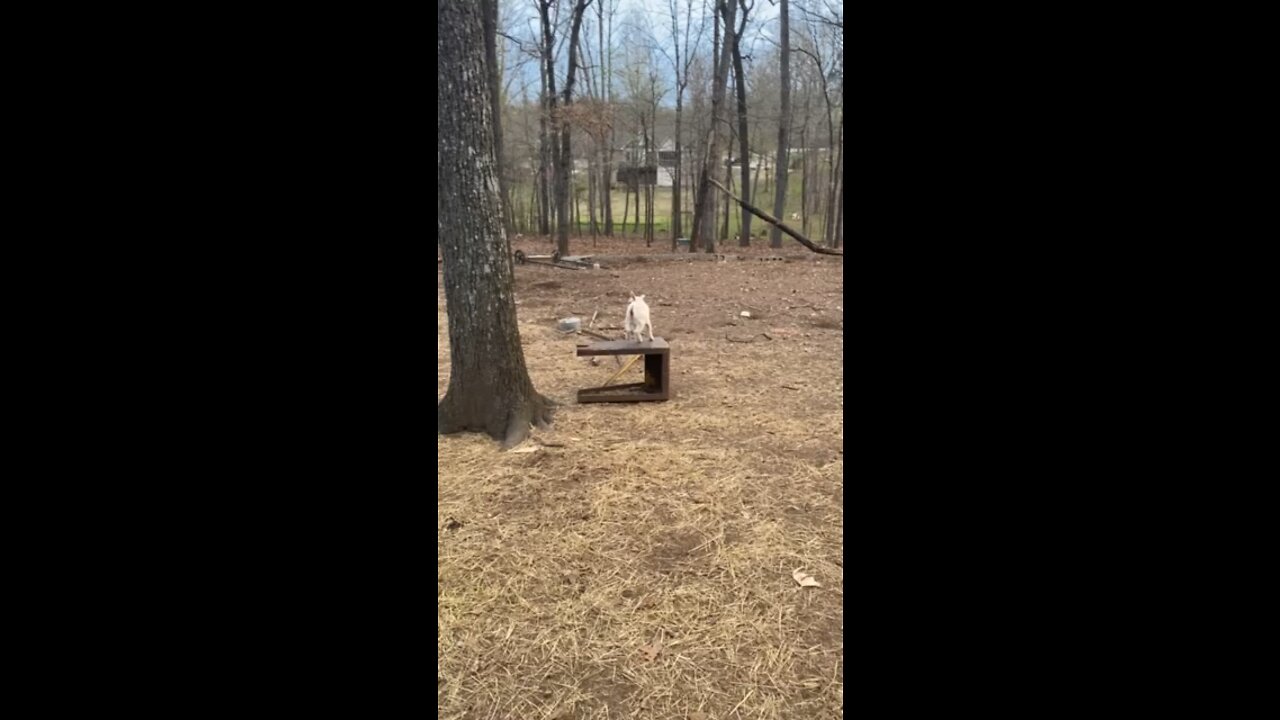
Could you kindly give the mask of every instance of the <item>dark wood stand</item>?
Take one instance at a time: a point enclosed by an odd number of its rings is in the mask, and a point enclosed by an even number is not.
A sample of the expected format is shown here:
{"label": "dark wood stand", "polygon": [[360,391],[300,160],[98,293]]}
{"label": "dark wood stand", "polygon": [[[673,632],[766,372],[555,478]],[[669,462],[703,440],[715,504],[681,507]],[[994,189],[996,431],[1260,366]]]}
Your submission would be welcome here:
{"label": "dark wood stand", "polygon": [[670,398],[670,347],[662,337],[649,341],[639,342],[622,340],[597,342],[577,347],[577,356],[642,355],[644,364],[644,382],[581,389],[577,393],[578,403],[664,401]]}

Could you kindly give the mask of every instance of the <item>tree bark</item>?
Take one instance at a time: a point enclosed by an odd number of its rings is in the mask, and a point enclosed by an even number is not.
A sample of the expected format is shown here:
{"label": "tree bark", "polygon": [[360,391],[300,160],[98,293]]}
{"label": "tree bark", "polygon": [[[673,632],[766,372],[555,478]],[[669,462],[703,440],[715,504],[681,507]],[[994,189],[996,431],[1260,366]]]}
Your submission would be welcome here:
{"label": "tree bark", "polygon": [[624,216],[622,220],[622,231],[625,236],[627,222],[630,210],[630,200],[631,196],[629,183],[625,182],[623,183],[624,195]]}
{"label": "tree bark", "polygon": [[[612,126],[602,135],[601,158],[601,181],[598,190],[601,195],[601,205],[605,236],[613,236],[612,187],[611,169],[612,163]],[[598,5],[600,49],[601,93],[607,109],[612,101],[610,66],[610,58],[612,42],[612,12],[608,16],[608,45],[605,44],[606,2],[602,0]]]}
{"label": "tree bark", "polygon": [[835,221],[831,244],[834,249],[842,245],[844,191],[843,168],[843,139],[844,117],[842,108],[841,113],[840,135],[838,141],[836,167],[836,191],[833,196],[833,202],[835,206]]}
{"label": "tree bark", "polygon": [[[778,217],[784,216],[786,207],[789,154],[789,141],[791,118],[790,30],[788,0],[780,0],[780,39],[781,43],[780,70],[781,96],[777,154],[776,159],[776,178],[774,208],[774,215]],[[782,248],[782,233],[775,225],[771,233],[770,248]]]}
{"label": "tree bark", "polygon": [[[559,217],[563,220],[557,234],[557,248],[562,256],[569,254],[569,184],[572,171],[571,126],[566,117],[560,123],[560,161],[558,170],[557,189]],[[578,0],[573,10],[568,51],[568,65],[562,104],[567,109],[572,102],[572,95],[578,68],[578,46],[581,27],[585,10],[592,0]]]}
{"label": "tree bark", "polygon": [[445,397],[438,403],[437,428],[440,435],[466,431],[483,432],[511,447],[528,436],[531,424],[547,424],[552,404],[535,391],[525,363],[517,323],[510,249],[502,228],[495,162],[492,108],[486,80],[483,7],[468,0],[441,0],[438,6],[438,178],[440,239],[451,351],[451,377]]}
{"label": "tree bark", "polygon": [[[557,95],[554,67],[554,37],[551,21],[551,9],[556,0],[539,0],[538,7],[542,30],[542,61],[540,71],[543,77],[544,102],[544,135],[542,148],[543,156],[543,196],[547,227],[543,234],[551,235],[551,219],[553,203],[558,224],[568,221],[560,212],[561,208],[560,197],[558,193],[561,174],[559,155],[555,148],[555,132],[558,121],[556,117]],[[551,178],[546,177],[547,169],[553,174]],[[550,189],[554,184],[555,190]]]}
{"label": "tree bark", "polygon": [[[720,238],[723,244],[729,239],[729,229],[732,207],[731,203],[726,202],[724,208],[723,223]],[[725,171],[725,185],[732,187],[732,165],[726,162]]]}
{"label": "tree bark", "polygon": [[510,190],[506,174],[503,146],[503,135],[501,119],[501,65],[498,60],[496,38],[498,19],[498,0],[482,0],[484,11],[484,38],[488,81],[493,122],[494,148],[500,192],[501,214],[504,230],[508,236],[514,234],[514,220]]}
{"label": "tree bark", "polygon": [[[746,94],[746,80],[744,72],[740,43],[744,34],[750,10],[755,5],[748,6],[744,0],[738,0],[742,15],[734,38],[732,55],[736,84],[739,152],[741,159],[741,192],[744,197],[751,197],[750,156],[748,132],[748,114]],[[752,214],[743,207],[741,214],[741,223],[739,235],[739,247],[748,247],[750,243],[750,230]]]}
{"label": "tree bark", "polygon": [[671,244],[672,252],[677,252],[678,240],[682,235],[683,231],[681,214],[682,192],[681,174],[682,170],[682,136],[683,88],[677,92],[675,123],[675,151],[676,157],[673,172],[672,216],[672,233]]}
{"label": "tree bark", "polygon": [[596,192],[598,176],[597,175],[598,166],[593,157],[588,163],[589,167],[587,176],[588,182],[588,200],[590,233],[593,240],[594,241],[598,233],[597,210],[597,196]]}
{"label": "tree bark", "polygon": [[[725,41],[720,49],[715,69],[712,103],[712,123],[709,131],[710,137],[706,162],[702,169],[695,206],[694,231],[696,235],[691,247],[701,238],[706,253],[715,253],[715,219],[712,195],[709,191],[715,166],[720,162],[720,127],[724,121],[723,113],[731,46],[730,38],[731,32],[726,32]],[[726,28],[732,28],[736,9],[736,3],[718,0],[719,12],[723,15]]]}

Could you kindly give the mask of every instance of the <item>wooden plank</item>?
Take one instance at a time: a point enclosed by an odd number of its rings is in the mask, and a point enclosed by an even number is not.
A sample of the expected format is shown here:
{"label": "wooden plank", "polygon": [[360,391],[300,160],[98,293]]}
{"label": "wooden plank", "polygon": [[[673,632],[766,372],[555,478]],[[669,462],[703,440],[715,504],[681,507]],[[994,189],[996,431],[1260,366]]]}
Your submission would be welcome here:
{"label": "wooden plank", "polygon": [[576,353],[579,357],[613,355],[638,355],[659,354],[670,351],[670,346],[664,338],[656,338],[652,341],[637,342],[628,340],[613,340],[596,342],[588,345],[578,345]]}

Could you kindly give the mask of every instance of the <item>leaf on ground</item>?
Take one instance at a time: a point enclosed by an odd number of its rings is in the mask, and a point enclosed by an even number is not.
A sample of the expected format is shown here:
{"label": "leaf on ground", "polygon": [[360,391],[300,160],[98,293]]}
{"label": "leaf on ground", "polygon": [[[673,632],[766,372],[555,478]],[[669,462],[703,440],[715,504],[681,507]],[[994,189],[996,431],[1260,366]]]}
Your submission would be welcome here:
{"label": "leaf on ground", "polygon": [[640,650],[647,662],[654,662],[661,652],[661,648],[656,644],[649,644],[641,647]]}
{"label": "leaf on ground", "polygon": [[809,575],[798,569],[793,572],[793,578],[800,587],[822,587],[820,583],[810,575]]}

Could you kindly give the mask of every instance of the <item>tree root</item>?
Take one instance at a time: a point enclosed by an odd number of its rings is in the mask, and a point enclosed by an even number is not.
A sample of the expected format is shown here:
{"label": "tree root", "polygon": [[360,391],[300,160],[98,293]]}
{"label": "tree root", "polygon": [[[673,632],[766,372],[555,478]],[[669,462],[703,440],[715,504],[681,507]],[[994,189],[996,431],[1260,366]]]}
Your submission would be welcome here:
{"label": "tree root", "polygon": [[528,438],[533,427],[543,430],[549,430],[556,402],[534,392],[528,401],[516,401],[514,408],[508,403],[500,402],[479,404],[453,401],[448,394],[438,405],[437,422],[438,436],[466,432],[482,432],[500,442],[503,449],[511,449]]}

